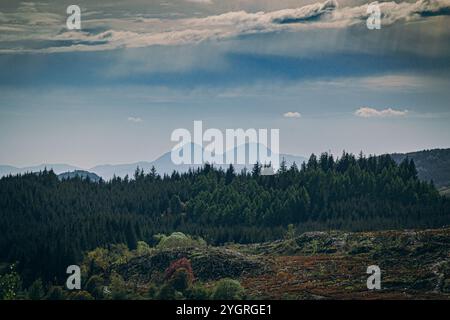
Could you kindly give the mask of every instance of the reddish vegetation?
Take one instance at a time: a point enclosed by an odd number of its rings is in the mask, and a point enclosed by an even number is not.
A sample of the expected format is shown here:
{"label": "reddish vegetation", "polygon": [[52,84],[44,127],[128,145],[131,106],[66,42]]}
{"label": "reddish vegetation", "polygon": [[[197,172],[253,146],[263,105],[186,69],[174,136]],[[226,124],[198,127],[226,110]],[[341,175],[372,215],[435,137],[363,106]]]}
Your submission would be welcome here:
{"label": "reddish vegetation", "polygon": [[180,259],[175,261],[171,263],[169,267],[165,270],[165,277],[164,275],[165,280],[167,280],[171,279],[173,275],[176,271],[180,269],[184,269],[185,270],[188,277],[189,282],[193,283],[192,282],[194,279],[194,275],[191,263],[187,258],[182,258]]}
{"label": "reddish vegetation", "polygon": [[[333,254],[325,254],[310,256],[284,256],[274,257],[272,262],[273,272],[264,275],[253,277],[244,277],[240,281],[250,295],[263,298],[274,299],[442,299],[447,297],[430,291],[425,292],[397,289],[368,290],[366,284],[367,277],[366,268],[373,263],[367,256],[353,256]],[[426,276],[426,270],[418,270],[411,266],[409,267],[404,262],[381,271],[384,275],[382,283],[388,286],[395,282],[401,282],[403,278],[407,277],[412,274],[420,278]]]}
{"label": "reddish vegetation", "polygon": [[[292,240],[241,247],[241,250],[255,254],[270,267],[270,271],[260,275],[243,275],[240,280],[249,295],[261,298],[274,299],[450,299],[450,227],[440,229],[387,231],[350,233],[333,231],[305,233]],[[381,272],[381,290],[368,290],[367,285],[367,268],[372,265],[380,266]]]}

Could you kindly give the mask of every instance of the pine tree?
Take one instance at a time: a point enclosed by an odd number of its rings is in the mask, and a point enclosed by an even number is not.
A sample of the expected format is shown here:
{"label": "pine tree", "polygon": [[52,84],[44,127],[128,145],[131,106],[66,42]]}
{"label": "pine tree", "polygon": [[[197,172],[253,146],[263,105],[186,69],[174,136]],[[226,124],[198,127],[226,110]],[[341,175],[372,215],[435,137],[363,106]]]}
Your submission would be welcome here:
{"label": "pine tree", "polygon": [[227,185],[231,183],[233,180],[235,176],[235,172],[234,168],[232,164],[230,164],[226,172],[225,178],[225,182]]}

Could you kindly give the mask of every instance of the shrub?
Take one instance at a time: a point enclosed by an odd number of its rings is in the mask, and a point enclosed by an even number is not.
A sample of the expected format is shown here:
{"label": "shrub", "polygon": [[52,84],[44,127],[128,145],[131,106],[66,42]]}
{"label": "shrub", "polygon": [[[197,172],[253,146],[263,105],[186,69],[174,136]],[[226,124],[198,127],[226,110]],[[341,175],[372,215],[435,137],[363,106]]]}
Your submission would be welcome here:
{"label": "shrub", "polygon": [[59,286],[51,286],[47,294],[46,299],[49,300],[65,300],[66,297],[64,292],[62,288]]}
{"label": "shrub", "polygon": [[168,236],[162,235],[156,235],[155,238],[159,242],[156,247],[158,249],[165,249],[185,247],[194,247],[205,246],[206,242],[201,238],[195,239],[180,232],[175,232]]}
{"label": "shrub", "polygon": [[41,300],[44,296],[45,294],[42,281],[41,279],[36,279],[29,288],[28,291],[28,298],[31,300]]}
{"label": "shrub", "polygon": [[192,279],[191,275],[187,270],[183,268],[178,268],[173,274],[169,282],[169,283],[175,290],[183,292],[187,289],[189,288],[192,283]]}
{"label": "shrub", "polygon": [[446,279],[444,282],[443,286],[442,291],[446,293],[450,293],[450,279]]}
{"label": "shrub", "polygon": [[187,258],[182,258],[180,259],[175,261],[171,263],[169,267],[166,269],[164,277],[165,280],[170,280],[178,269],[184,269],[189,285],[194,281],[194,276],[191,263]]}
{"label": "shrub", "polygon": [[191,300],[207,300],[210,298],[211,294],[210,290],[205,287],[201,284],[196,284],[192,286],[186,291],[186,297]]}
{"label": "shrub", "polygon": [[136,254],[139,256],[150,254],[152,249],[150,247],[146,242],[142,241],[138,241],[137,244]]}
{"label": "shrub", "polygon": [[86,289],[94,298],[98,299],[102,299],[103,297],[103,288],[104,280],[101,276],[97,275],[93,275],[95,276],[90,277],[86,284]]}
{"label": "shrub", "polygon": [[74,291],[69,295],[69,299],[72,300],[91,300],[95,299],[93,297],[89,292],[85,291]]}
{"label": "shrub", "polygon": [[170,284],[164,284],[160,289],[158,295],[158,299],[163,300],[175,300],[177,296],[176,291]]}
{"label": "shrub", "polygon": [[287,228],[286,234],[285,235],[285,239],[293,239],[295,238],[296,230],[295,226],[293,224],[289,224]]}
{"label": "shrub", "polygon": [[113,272],[110,277],[111,281],[110,285],[111,293],[111,298],[115,300],[125,300],[127,297],[127,292],[125,282],[122,277],[118,274],[114,272]]}
{"label": "shrub", "polygon": [[217,284],[214,291],[212,298],[215,300],[240,300],[244,298],[245,294],[244,288],[241,285],[238,280],[228,279],[221,279]]}
{"label": "shrub", "polygon": [[99,247],[87,253],[84,259],[83,264],[83,268],[86,273],[90,274],[94,274],[103,273],[107,271],[109,267],[113,264],[122,264],[128,262],[132,255],[127,246],[123,244],[114,244],[105,248]]}
{"label": "shrub", "polygon": [[15,265],[11,265],[8,272],[2,275],[0,273],[0,300],[12,300],[16,298],[21,286],[21,280],[19,274],[16,272]]}
{"label": "shrub", "polygon": [[155,284],[151,283],[148,288],[147,293],[147,297],[150,299],[155,299],[157,297],[158,291],[158,290]]}

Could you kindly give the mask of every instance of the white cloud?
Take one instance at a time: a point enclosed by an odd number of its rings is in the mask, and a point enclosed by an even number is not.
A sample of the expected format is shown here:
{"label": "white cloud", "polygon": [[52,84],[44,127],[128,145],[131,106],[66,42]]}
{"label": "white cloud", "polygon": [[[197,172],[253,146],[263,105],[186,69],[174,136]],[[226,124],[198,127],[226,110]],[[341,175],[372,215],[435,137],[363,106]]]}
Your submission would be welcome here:
{"label": "white cloud", "polygon": [[301,116],[302,115],[298,112],[293,112],[289,111],[291,112],[287,112],[283,114],[283,117],[288,118],[300,118]]}
{"label": "white cloud", "polygon": [[196,3],[207,4],[211,4],[214,2],[211,0],[184,0],[187,2]]}
{"label": "white cloud", "polygon": [[135,123],[139,123],[143,121],[141,118],[137,117],[128,117],[128,121]]}
{"label": "white cloud", "polygon": [[[112,18],[108,17],[83,20],[83,26],[91,30],[100,27],[107,31],[99,33],[83,32],[70,32],[62,28],[66,17],[62,15],[51,14],[43,12],[31,12],[38,7],[26,5],[22,12],[1,14],[0,19],[4,28],[13,28],[24,27],[25,31],[0,35],[0,52],[53,52],[110,50],[120,48],[134,48],[158,45],[174,45],[191,44],[209,40],[222,40],[244,35],[282,31],[293,31],[315,29],[340,29],[355,25],[364,25],[368,16],[367,9],[368,4],[357,6],[339,7],[336,0],[328,0],[300,7],[266,12],[254,12],[238,11],[198,18],[161,19],[130,16],[119,18]],[[450,8],[450,0],[419,0],[415,2],[383,2],[379,4],[382,15],[382,27],[401,21],[408,22],[425,19],[429,16],[448,15]],[[49,46],[42,49],[36,49],[18,46],[13,49],[2,48],[2,42],[21,41],[22,45],[24,40],[37,41],[68,41],[67,45]],[[209,0],[189,0],[197,2],[206,2]]]}
{"label": "white cloud", "polygon": [[354,115],[364,118],[370,118],[375,117],[379,118],[386,117],[399,117],[406,116],[408,112],[408,110],[396,110],[391,108],[387,108],[382,110],[378,110],[373,108],[367,107],[362,107],[355,111]]}
{"label": "white cloud", "polygon": [[405,75],[399,74],[393,74],[391,75],[373,76],[360,79],[361,86],[371,89],[384,89],[382,90],[391,89],[395,90],[402,89],[411,89],[415,90],[421,87],[425,86],[426,83],[432,81],[432,79],[429,79],[424,76]]}

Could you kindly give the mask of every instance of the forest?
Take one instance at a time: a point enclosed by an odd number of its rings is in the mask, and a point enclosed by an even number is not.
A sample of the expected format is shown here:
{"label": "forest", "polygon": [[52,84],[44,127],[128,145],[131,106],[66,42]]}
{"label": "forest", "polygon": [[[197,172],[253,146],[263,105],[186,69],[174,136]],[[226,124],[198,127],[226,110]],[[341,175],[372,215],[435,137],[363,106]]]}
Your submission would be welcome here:
{"label": "forest", "polygon": [[254,243],[283,238],[289,225],[294,225],[297,233],[313,230],[344,230],[351,231],[441,227],[450,224],[450,199],[440,196],[433,183],[419,180],[414,162],[406,157],[399,165],[389,155],[377,156],[354,155],[345,153],[337,159],[325,152],[319,156],[312,155],[306,163],[289,167],[282,163],[277,173],[272,176],[261,175],[261,165],[257,164],[249,171],[236,172],[232,165],[226,171],[207,164],[200,169],[160,176],[154,167],[149,173],[137,168],[135,176],[95,182],[77,177],[61,180],[51,171],[3,177],[0,181],[0,262],[14,263],[24,282],[29,283],[37,278],[57,282],[66,277],[66,266],[82,261],[85,253],[96,248],[123,243],[131,250],[135,250],[139,240],[152,244],[156,234],[168,234],[177,231],[203,238],[209,244],[218,245],[229,243]]}

